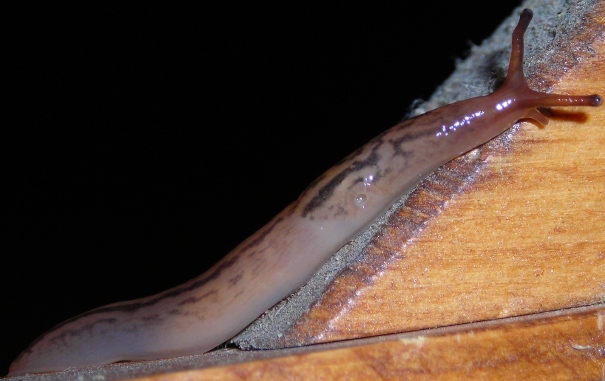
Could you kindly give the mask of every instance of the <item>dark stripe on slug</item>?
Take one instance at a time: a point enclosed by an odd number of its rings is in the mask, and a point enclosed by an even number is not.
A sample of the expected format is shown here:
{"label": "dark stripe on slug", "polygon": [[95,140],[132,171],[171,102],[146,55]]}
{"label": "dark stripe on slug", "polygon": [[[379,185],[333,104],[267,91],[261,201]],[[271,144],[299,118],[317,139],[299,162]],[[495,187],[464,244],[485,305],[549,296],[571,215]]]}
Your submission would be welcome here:
{"label": "dark stripe on slug", "polygon": [[293,207],[289,207],[286,215],[280,217],[268,226],[261,231],[258,235],[259,236],[247,244],[243,248],[242,246],[241,252],[247,251],[256,246],[265,239],[266,236],[274,229],[276,225],[283,221],[285,217],[289,216],[292,212]]}
{"label": "dark stripe on slug", "polygon": [[[399,144],[425,137],[432,136],[438,132],[442,125],[451,123],[452,122],[445,119],[450,115],[445,113],[440,109],[434,109],[422,115],[425,119],[425,128],[418,128],[418,126],[413,127],[415,117],[407,120],[394,127],[393,130],[400,131],[409,128],[409,131],[404,131],[403,135],[396,139]],[[434,125],[434,128],[427,128],[426,125]],[[453,112],[458,112],[456,107]],[[391,130],[387,130],[383,134],[387,133]],[[451,108],[453,105],[449,105]]]}
{"label": "dark stripe on slug", "polygon": [[[372,143],[376,143],[367,158],[361,161],[354,161],[347,167],[336,175],[325,185],[318,190],[316,196],[311,199],[303,208],[302,217],[306,217],[315,210],[325,204],[332,196],[335,190],[350,173],[355,172],[367,167],[375,166],[380,161],[381,157],[376,151],[384,143],[380,137],[373,140]],[[356,150],[349,160],[359,155],[366,149]],[[379,175],[378,174],[374,176],[378,179]]]}
{"label": "dark stripe on slug", "polygon": [[[318,184],[325,179],[327,173],[323,173],[323,174],[314,180],[300,195],[296,202],[297,205],[301,200],[305,198],[306,195],[314,190]],[[371,141],[367,144],[361,147],[360,147],[350,154],[336,163],[334,166],[338,166],[348,161],[350,161],[354,158],[358,156],[365,150],[366,146],[370,145],[373,141],[381,137],[383,133],[376,138]]]}
{"label": "dark stripe on slug", "polygon": [[[326,174],[324,173],[313,181],[312,183],[308,185],[305,189],[299,196],[296,202],[297,206],[300,202],[300,200],[302,200],[306,195],[308,193],[313,189],[326,177]],[[346,158],[340,161],[337,165],[346,160]]]}
{"label": "dark stripe on slug", "polygon": [[209,296],[218,294],[217,290],[213,289],[198,297],[190,297],[179,302],[178,305],[180,306],[188,304],[193,304],[198,302],[209,297]]}
{"label": "dark stripe on slug", "polygon": [[[441,109],[436,109],[428,112],[422,116],[427,119],[427,124],[431,124],[435,125],[435,129],[427,128],[419,128],[413,125],[418,116],[411,118],[384,132],[375,138],[366,145],[358,149],[348,156],[336,164],[336,166],[340,165],[348,161],[352,161],[351,165],[334,177],[325,185],[317,191],[315,196],[303,208],[302,216],[306,217],[329,200],[336,188],[350,173],[378,163],[382,157],[375,152],[384,142],[383,137],[388,134],[391,135],[394,131],[402,133],[397,139],[389,139],[388,142],[393,145],[395,152],[394,156],[409,157],[411,152],[403,149],[403,144],[421,138],[432,136],[438,131],[446,115]],[[298,200],[302,200],[307,193],[314,192],[315,187],[323,180],[325,175],[323,175],[314,181],[300,196]],[[371,144],[375,144],[369,157],[362,161],[354,161],[354,158],[360,156]],[[379,177],[379,172],[375,176],[375,182]]]}
{"label": "dark stripe on slug", "polygon": [[395,139],[391,139],[387,141],[393,146],[394,151],[395,151],[393,156],[400,156],[406,158],[408,158],[412,156],[413,152],[413,150],[409,151],[404,150],[401,144],[410,139],[405,135]]}
{"label": "dark stripe on slug", "polygon": [[241,280],[243,276],[243,275],[242,271],[235,276],[229,279],[229,282],[231,286],[235,286]]}
{"label": "dark stripe on slug", "polygon": [[160,322],[164,320],[160,315],[161,314],[156,314],[145,316],[141,318],[141,320],[147,323],[158,322]]}
{"label": "dark stripe on slug", "polygon": [[[95,325],[104,323],[107,324],[113,324],[118,320],[115,318],[106,318],[104,319],[100,319],[81,328],[77,330],[67,330],[61,333],[59,336],[51,338],[49,341],[53,343],[64,341],[68,335],[74,336],[79,336],[80,332],[85,331],[89,331],[93,329]],[[25,350],[23,352],[19,357],[23,356],[26,353],[32,353],[32,349],[36,343],[42,339],[42,336],[41,337],[36,340]],[[53,331],[53,329],[47,332],[47,333]],[[46,336],[46,333],[43,335]]]}

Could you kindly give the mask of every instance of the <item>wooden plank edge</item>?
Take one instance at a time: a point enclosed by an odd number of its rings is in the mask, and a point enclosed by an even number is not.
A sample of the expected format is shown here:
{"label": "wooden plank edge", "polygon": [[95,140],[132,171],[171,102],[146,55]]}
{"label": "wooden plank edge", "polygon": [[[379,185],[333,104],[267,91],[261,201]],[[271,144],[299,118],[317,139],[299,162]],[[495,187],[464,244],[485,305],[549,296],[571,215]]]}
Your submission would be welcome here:
{"label": "wooden plank edge", "polygon": [[435,380],[462,380],[486,378],[493,380],[518,379],[600,380],[605,378],[605,304],[596,305],[434,329],[290,349],[267,351],[249,352],[251,360],[228,365],[139,378],[134,381],[183,381],[228,379],[233,380],[279,380],[285,379],[300,380],[378,379]]}

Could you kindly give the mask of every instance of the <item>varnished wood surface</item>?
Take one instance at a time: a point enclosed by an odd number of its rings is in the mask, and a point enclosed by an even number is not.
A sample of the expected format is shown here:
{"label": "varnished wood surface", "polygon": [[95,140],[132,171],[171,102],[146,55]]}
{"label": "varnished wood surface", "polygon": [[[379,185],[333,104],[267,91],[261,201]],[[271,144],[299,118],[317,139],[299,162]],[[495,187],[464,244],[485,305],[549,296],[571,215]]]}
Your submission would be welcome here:
{"label": "varnished wood surface", "polygon": [[344,379],[367,380],[401,379],[410,380],[473,380],[477,379],[504,380],[518,379],[523,380],[600,380],[605,374],[605,305],[554,313],[458,327],[443,330],[424,331],[416,336],[391,335],[379,339],[346,343],[344,348],[331,349],[329,345],[302,354],[282,355],[278,350],[275,358],[240,363],[224,367],[218,367],[140,378],[136,381],[253,380],[340,380]]}

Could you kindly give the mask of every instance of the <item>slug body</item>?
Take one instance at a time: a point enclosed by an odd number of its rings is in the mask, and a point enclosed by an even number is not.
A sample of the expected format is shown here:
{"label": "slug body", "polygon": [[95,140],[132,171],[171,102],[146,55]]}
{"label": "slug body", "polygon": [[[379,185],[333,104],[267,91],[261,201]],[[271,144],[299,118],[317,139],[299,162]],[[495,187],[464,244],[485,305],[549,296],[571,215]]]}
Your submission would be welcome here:
{"label": "slug body", "polygon": [[597,106],[601,104],[601,96],[572,96],[541,93],[528,88],[523,73],[523,36],[532,17],[532,11],[525,9],[512,36],[512,50],[507,79],[501,87],[492,94],[451,104],[398,124],[372,140],[327,171],[304,191],[299,198],[205,273],[182,285],[153,296],[104,306],[75,317],[53,328],[30,345],[10,366],[10,375],[64,370],[69,367],[100,365],[118,361],[154,359],[201,353],[211,349],[232,337],[265,311],[307,281],[311,276],[331,255],[373,221],[398,198],[441,165],[497,136],[521,119],[533,119],[546,126],[548,119],[535,108],[555,106]]}

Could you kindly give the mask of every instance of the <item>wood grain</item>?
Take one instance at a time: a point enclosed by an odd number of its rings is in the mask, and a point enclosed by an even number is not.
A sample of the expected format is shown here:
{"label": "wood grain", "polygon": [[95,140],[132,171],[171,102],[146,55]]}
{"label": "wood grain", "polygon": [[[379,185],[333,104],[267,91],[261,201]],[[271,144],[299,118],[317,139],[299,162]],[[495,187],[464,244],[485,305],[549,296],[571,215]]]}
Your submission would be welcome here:
{"label": "wood grain", "polygon": [[508,380],[514,379],[525,380],[598,380],[605,375],[605,334],[603,327],[605,316],[605,304],[599,307],[581,308],[563,313],[512,319],[424,332],[413,335],[392,335],[378,339],[346,343],[344,348],[333,348],[329,345],[319,346],[313,351],[295,354],[283,354],[284,350],[275,352],[275,358],[240,363],[228,366],[211,368],[140,378],[135,381],[254,380],[335,380],[348,379],[365,380],[388,379],[423,380],[464,380],[475,379]]}

